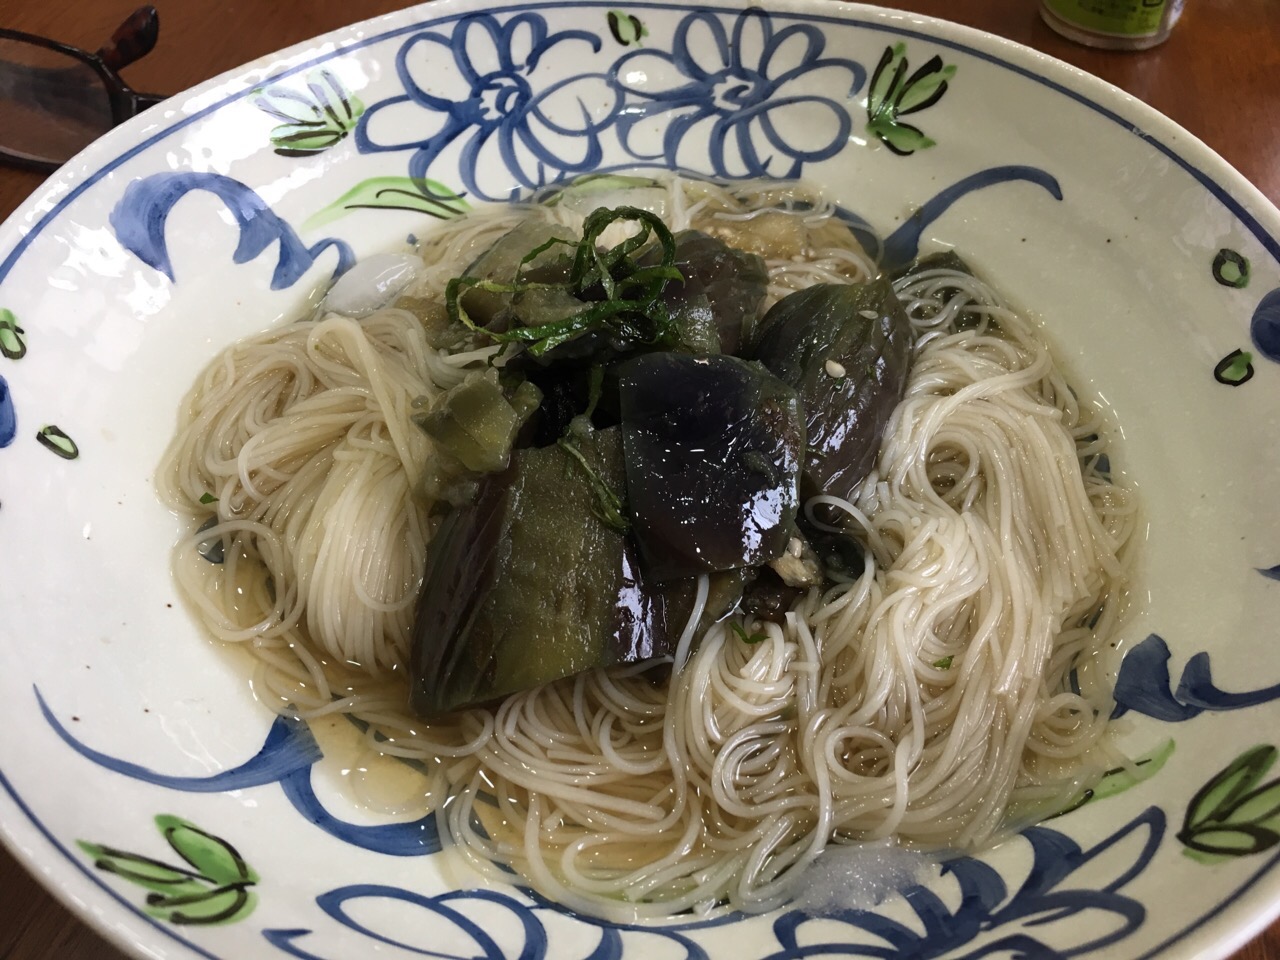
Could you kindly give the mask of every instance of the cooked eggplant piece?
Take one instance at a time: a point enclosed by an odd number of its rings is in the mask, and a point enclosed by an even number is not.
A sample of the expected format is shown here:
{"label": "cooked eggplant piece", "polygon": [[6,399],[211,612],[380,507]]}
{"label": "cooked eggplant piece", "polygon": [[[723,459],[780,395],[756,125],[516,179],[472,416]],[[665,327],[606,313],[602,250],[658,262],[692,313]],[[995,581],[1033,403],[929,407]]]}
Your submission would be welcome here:
{"label": "cooked eggplant piece", "polygon": [[793,525],[789,531],[786,548],[781,555],[771,561],[768,565],[789,587],[806,588],[820,584],[823,578],[823,566],[818,556],[798,527]]}
{"label": "cooked eggplant piece", "polygon": [[619,399],[628,494],[634,533],[649,577],[661,581],[766,563],[783,552],[798,505],[798,471],[804,455],[804,422],[795,391],[760,366],[733,357],[654,353],[633,358],[618,368]]}
{"label": "cooked eggplant piece", "polygon": [[518,373],[541,391],[542,401],[537,413],[518,439],[517,446],[546,446],[557,442],[566,435],[576,417],[585,417],[591,426],[601,429],[618,426],[617,378],[612,368],[601,364],[570,360],[545,365],[534,358],[527,366],[522,366]]}
{"label": "cooked eggplant piece", "polygon": [[678,343],[672,348],[694,354],[717,354],[723,352],[716,311],[705,295],[699,295],[673,308],[672,315],[678,330]]}
{"label": "cooked eggplant piece", "polygon": [[529,445],[542,447],[556,443],[565,434],[574,418],[583,414],[589,403],[589,384],[590,368],[570,362],[564,362],[544,367],[535,364],[528,372],[529,382],[537,385],[544,397],[538,411],[532,422],[532,431],[529,435]]}
{"label": "cooked eggplant piece", "polygon": [[[523,222],[499,239],[467,268],[463,276],[510,285],[522,269],[522,263],[531,252],[548,244],[552,244],[532,261],[523,265],[526,276],[532,271],[550,271],[550,276],[567,275],[568,267],[565,252],[570,251],[577,238],[566,227],[532,219]],[[461,304],[475,324],[482,327],[489,327],[512,302],[512,294],[471,287],[460,296]],[[545,311],[545,306],[533,298],[526,307],[532,314],[536,309]],[[541,281],[547,281],[547,275],[534,274]]]}
{"label": "cooked eggplant piece", "polygon": [[852,580],[862,576],[865,570],[865,552],[860,542],[852,535],[846,532],[825,530],[805,522],[802,515],[800,519],[800,528],[822,567],[826,577]]}
{"label": "cooked eggplant piece", "polygon": [[789,585],[775,572],[769,567],[760,568],[757,576],[746,588],[742,601],[742,606],[745,612],[758,618],[780,624],[785,623],[786,614],[804,592],[803,588]]}
{"label": "cooked eggplant piece", "polygon": [[402,295],[392,304],[393,308],[405,310],[415,315],[422,325],[428,344],[434,349],[451,352],[462,348],[472,335],[470,331],[461,325],[452,323],[443,301],[436,297],[422,297],[414,295]]}
{"label": "cooked eggplant piece", "polygon": [[[660,297],[666,284],[683,279],[674,265],[676,250],[674,237],[658,217],[640,208],[599,208],[585,218],[582,237],[574,246],[572,259],[559,254],[549,261],[542,260],[563,243],[553,238],[534,248],[519,261],[518,274],[506,283],[486,281],[478,273],[452,279],[446,284],[445,305],[451,319],[469,329],[484,332],[497,341],[517,344],[526,356],[548,362],[589,359],[596,363],[646,347],[669,347],[679,342],[678,331]],[[510,298],[484,327],[469,313],[464,301],[473,292],[501,293]],[[653,239],[656,262],[641,264],[636,253],[648,247]],[[618,242],[607,248],[597,246],[598,239],[620,230]]]}
{"label": "cooked eggplant piece", "polygon": [[[445,505],[462,506],[475,499],[479,477],[506,468],[517,439],[539,406],[541,396],[536,385],[524,380],[504,391],[494,370],[472,372],[461,382],[435,399],[427,410],[414,415],[414,420],[434,441],[435,449],[425,466],[420,482],[422,493],[440,507]],[[414,404],[425,403],[424,397]]]}
{"label": "cooked eggplant piece", "polygon": [[806,417],[807,442],[802,489],[805,499],[822,492],[848,498],[874,465],[882,434],[893,411],[904,395],[911,354],[911,330],[909,321],[888,280],[882,278],[856,285],[818,284],[781,299],[763,318],[749,354],[798,392]]}
{"label": "cooked eggplant piece", "polygon": [[784,623],[786,614],[809,588],[827,579],[853,580],[863,575],[865,569],[863,548],[856,538],[846,532],[825,530],[808,521],[803,512],[797,517],[797,526],[783,556],[754,572],[755,576],[747,585],[741,600],[742,609],[748,614],[780,624]]}
{"label": "cooked eggplant piece", "polygon": [[[591,330],[544,353],[541,357],[522,356],[516,361],[526,368],[532,361],[550,364],[589,359],[595,362],[610,362],[655,349],[673,349],[698,355],[736,351],[744,327],[756,321],[766,291],[767,277],[763,261],[695,231],[685,231],[675,237],[675,266],[685,279],[665,282],[657,301],[669,313],[671,332],[640,308],[631,313],[627,332],[615,328]],[[551,290],[523,292],[500,317],[510,316],[527,326],[554,322],[604,297],[600,286],[583,291],[581,300],[563,301],[564,291]],[[660,244],[645,252],[636,262],[636,268],[652,268],[662,264],[662,249]],[[543,297],[527,310],[520,304],[536,295]],[[535,279],[535,272],[526,272],[526,278]]]}
{"label": "cooked eggplant piece", "polygon": [[[728,616],[740,605],[746,585],[753,571],[745,568],[709,573],[708,595],[696,629],[696,635],[700,636],[711,626]],[[683,632],[693,611],[699,583],[696,578],[669,581],[656,586],[663,600],[666,625],[673,645]]]}
{"label": "cooked eggplant piece", "polygon": [[[488,327],[498,332],[509,330],[515,327],[539,327],[563,321],[581,311],[585,304],[562,287],[554,286],[545,288],[532,286],[510,295],[509,305],[501,310]],[[552,270],[527,272],[524,277],[532,283],[553,282],[559,281],[537,279],[538,275],[551,276]]]}
{"label": "cooked eggplant piece", "polygon": [[450,512],[433,540],[414,627],[411,666],[411,708],[426,718],[535,687],[594,667],[634,662],[671,653],[661,601],[646,582],[630,539],[598,520],[595,509],[600,482],[620,490],[624,481],[620,438],[617,429],[590,433],[575,440],[580,462],[561,445],[517,451],[508,470],[484,478],[475,504]]}
{"label": "cooked eggplant piece", "polygon": [[[670,281],[662,291],[662,301],[690,335],[681,339],[694,352],[720,352],[736,354],[743,339],[743,332],[750,329],[757,319],[766,293],[767,273],[764,262],[759,256],[736,249],[709,235],[693,230],[686,230],[676,235],[676,267],[684,278],[684,282]],[[715,350],[698,350],[697,342],[706,342],[705,314],[709,309],[718,342]],[[657,251],[650,251],[642,258],[641,263],[658,263]]]}
{"label": "cooked eggplant piece", "polygon": [[499,384],[496,370],[472,372],[461,382],[438,397],[427,412],[415,415],[414,420],[436,443],[437,450],[455,458],[470,472],[487,473],[505,469],[509,462],[515,436],[523,423],[538,408],[541,396],[536,386],[527,381],[520,384],[509,399]]}

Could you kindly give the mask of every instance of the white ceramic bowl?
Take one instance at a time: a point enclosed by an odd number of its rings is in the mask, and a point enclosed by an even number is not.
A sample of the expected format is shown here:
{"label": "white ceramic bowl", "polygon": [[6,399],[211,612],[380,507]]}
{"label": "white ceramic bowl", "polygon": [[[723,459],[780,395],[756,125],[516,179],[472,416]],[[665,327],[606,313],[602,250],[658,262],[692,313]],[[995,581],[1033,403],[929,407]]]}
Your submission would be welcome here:
{"label": "white ceramic bowl", "polygon": [[[10,846],[71,905],[139,956],[278,957],[742,958],[1023,955],[1200,956],[1225,953],[1262,927],[1280,895],[1280,784],[1267,771],[1280,739],[1280,671],[1272,636],[1280,605],[1280,514],[1268,505],[1280,467],[1280,214],[1225,164],[1187,133],[1110,86],[1016,45],[956,26],[869,7],[775,0],[745,12],[731,4],[545,2],[525,5],[443,0],[320,38],[196,88],[113,132],[67,166],[0,229],[0,236],[0,572],[0,825]],[[975,858],[963,859],[872,911],[819,919],[796,912],[634,929],[579,919],[514,889],[481,888],[433,850],[431,818],[390,826],[350,805],[336,783],[347,747],[336,733],[283,722],[253,700],[240,663],[208,642],[178,601],[168,563],[178,524],[156,501],[152,472],[174,427],[176,402],[214,350],[303,309],[350,258],[390,249],[429,229],[439,208],[412,178],[425,177],[476,198],[503,199],[584,170],[675,165],[706,176],[805,175],[886,236],[889,257],[953,243],[1016,302],[1041,319],[1076,381],[1105,398],[1125,432],[1115,469],[1140,490],[1148,521],[1136,615],[1126,627],[1119,733],[1147,780],[1112,778],[1091,803]],[[918,85],[872,122],[867,96],[881,58],[906,59]],[[147,898],[161,889],[191,897],[181,909]]]}

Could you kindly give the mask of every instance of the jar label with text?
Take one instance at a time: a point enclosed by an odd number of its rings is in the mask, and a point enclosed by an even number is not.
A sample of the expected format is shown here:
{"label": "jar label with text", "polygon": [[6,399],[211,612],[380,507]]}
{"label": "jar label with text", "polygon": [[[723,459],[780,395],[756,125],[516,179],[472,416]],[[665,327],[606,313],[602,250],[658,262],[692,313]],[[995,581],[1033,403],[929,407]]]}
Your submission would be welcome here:
{"label": "jar label with text", "polygon": [[1044,4],[1055,14],[1065,21],[1083,29],[1111,35],[1130,37],[1150,36],[1159,33],[1166,0],[1043,0]]}

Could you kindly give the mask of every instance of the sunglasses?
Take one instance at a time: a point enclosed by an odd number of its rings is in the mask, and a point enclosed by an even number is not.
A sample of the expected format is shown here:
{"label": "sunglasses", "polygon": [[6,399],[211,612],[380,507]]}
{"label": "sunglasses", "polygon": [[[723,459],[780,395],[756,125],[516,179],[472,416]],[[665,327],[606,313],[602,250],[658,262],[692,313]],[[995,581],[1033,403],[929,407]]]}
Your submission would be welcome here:
{"label": "sunglasses", "polygon": [[137,9],[96,53],[17,31],[0,29],[0,161],[40,170],[53,171],[106,131],[165,99],[161,96],[135,92],[120,77],[118,71],[148,54],[158,41],[159,19],[155,8],[148,5]]}

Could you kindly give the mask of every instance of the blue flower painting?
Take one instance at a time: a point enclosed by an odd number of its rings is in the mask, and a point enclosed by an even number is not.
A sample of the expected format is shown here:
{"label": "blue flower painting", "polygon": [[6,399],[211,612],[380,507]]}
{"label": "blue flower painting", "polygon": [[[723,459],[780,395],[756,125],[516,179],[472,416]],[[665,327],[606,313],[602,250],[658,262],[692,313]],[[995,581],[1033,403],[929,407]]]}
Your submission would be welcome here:
{"label": "blue flower painting", "polygon": [[[362,152],[414,150],[408,166],[410,178],[425,178],[429,168],[447,147],[460,141],[462,152],[456,167],[468,192],[481,199],[503,200],[570,175],[595,169],[603,156],[600,134],[616,120],[618,99],[598,74],[581,74],[549,81],[566,60],[597,53],[603,43],[598,33],[574,30],[550,32],[544,17],[528,12],[500,21],[489,13],[459,20],[450,33],[430,31],[417,34],[401,46],[395,64],[405,93],[376,103],[360,118],[355,141]],[[497,170],[506,172],[502,180],[487,181]]]}
{"label": "blue flower painting", "polygon": [[[1012,888],[1008,877],[978,857],[963,857],[945,864],[942,883],[911,887],[902,893],[917,922],[903,923],[878,910],[850,909],[817,919],[795,910],[776,919],[773,930],[781,949],[766,955],[764,960],[803,960],[826,956],[881,958],[885,960],[926,960],[947,955],[972,957],[1001,956],[1063,960],[1119,943],[1137,931],[1146,919],[1146,907],[1125,888],[1146,869],[1159,847],[1166,831],[1166,816],[1158,807],[1150,807],[1088,850],[1062,832],[1043,826],[1026,829],[1019,842],[1029,845],[1033,862],[1018,886]],[[947,900],[935,888],[953,888]]]}
{"label": "blue flower painting", "polygon": [[[767,13],[751,8],[739,14],[729,30],[719,14],[700,12],[686,16],[676,29],[670,51],[643,49],[622,57],[611,70],[610,81],[629,98],[618,122],[625,149],[639,159],[707,173],[720,177],[799,176],[804,163],[832,157],[845,146],[853,126],[847,105],[866,80],[866,68],[852,60],[824,56],[826,41],[820,28],[800,23],[776,30]],[[661,147],[645,146],[643,131],[660,132]],[[782,126],[783,107],[789,122]],[[659,124],[645,123],[659,117]]]}

